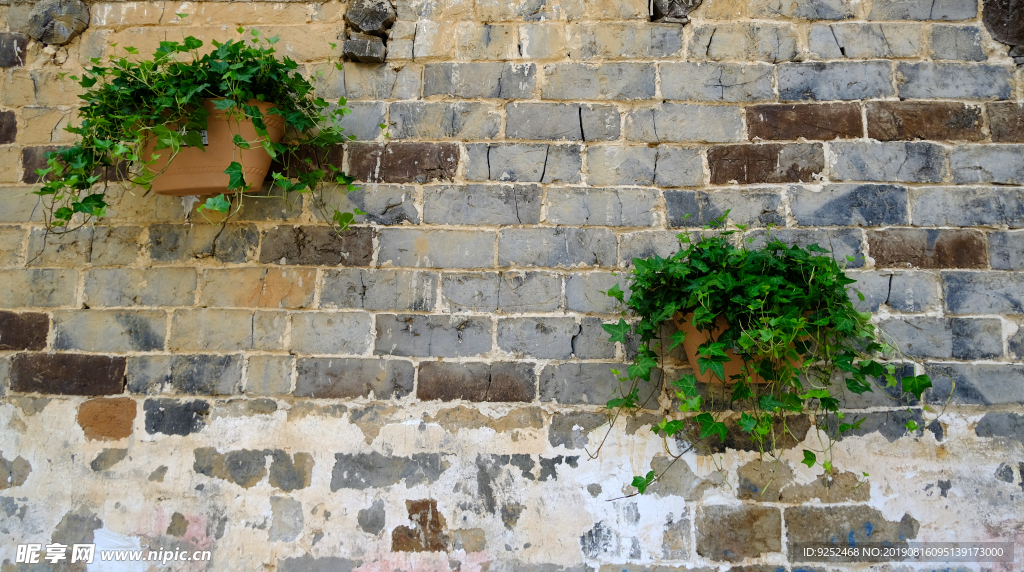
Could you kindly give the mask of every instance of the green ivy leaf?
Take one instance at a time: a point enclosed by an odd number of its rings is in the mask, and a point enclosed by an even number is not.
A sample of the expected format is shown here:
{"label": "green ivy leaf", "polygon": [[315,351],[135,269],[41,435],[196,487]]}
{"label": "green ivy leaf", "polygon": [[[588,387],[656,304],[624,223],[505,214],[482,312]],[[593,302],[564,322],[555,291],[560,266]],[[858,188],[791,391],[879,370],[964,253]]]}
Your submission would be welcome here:
{"label": "green ivy leaf", "polygon": [[636,487],[642,496],[655,478],[655,474],[653,470],[648,472],[646,476],[634,476],[630,486]]}
{"label": "green ivy leaf", "polygon": [[801,462],[811,468],[816,464],[817,460],[815,453],[808,450],[803,450],[804,458]]}
{"label": "green ivy leaf", "polygon": [[752,433],[754,429],[757,424],[757,419],[744,412],[741,415],[738,425],[741,430],[747,433]]}
{"label": "green ivy leaf", "polygon": [[611,336],[609,340],[611,342],[617,342],[625,344],[626,342],[626,335],[630,332],[631,328],[625,321],[626,320],[620,318],[618,324],[603,324],[602,327]]}
{"label": "green ivy leaf", "polygon": [[209,197],[200,208],[201,209],[212,210],[224,214],[228,214],[230,207],[230,200],[229,202],[223,193],[214,197]]}
{"label": "green ivy leaf", "polygon": [[698,391],[696,386],[697,382],[696,375],[684,374],[679,379],[671,384],[679,390],[687,398],[698,396]]}
{"label": "green ivy leaf", "polygon": [[670,351],[674,349],[684,342],[685,338],[685,332],[680,330],[673,333],[671,336],[672,343],[668,349]]}
{"label": "green ivy leaf", "polygon": [[233,144],[243,149],[250,149],[250,144],[239,134],[235,134],[233,138]]}
{"label": "green ivy leaf", "polygon": [[915,396],[916,399],[921,400],[924,391],[932,387],[932,383],[928,375],[921,375],[919,376],[902,378],[902,387],[905,392],[908,392]]}
{"label": "green ivy leaf", "polygon": [[912,419],[907,421],[904,425],[907,430],[911,432],[917,431],[919,427],[915,420]]}
{"label": "green ivy leaf", "polygon": [[617,283],[606,292],[606,295],[616,299],[621,303],[624,302],[624,291],[622,291]]}
{"label": "green ivy leaf", "polygon": [[233,161],[223,172],[229,175],[229,179],[228,190],[245,189],[246,185],[240,163]]}
{"label": "green ivy leaf", "polygon": [[701,438],[705,438],[716,433],[724,444],[727,433],[727,429],[724,423],[715,420],[713,416],[708,412],[704,412],[694,418],[701,426]]}

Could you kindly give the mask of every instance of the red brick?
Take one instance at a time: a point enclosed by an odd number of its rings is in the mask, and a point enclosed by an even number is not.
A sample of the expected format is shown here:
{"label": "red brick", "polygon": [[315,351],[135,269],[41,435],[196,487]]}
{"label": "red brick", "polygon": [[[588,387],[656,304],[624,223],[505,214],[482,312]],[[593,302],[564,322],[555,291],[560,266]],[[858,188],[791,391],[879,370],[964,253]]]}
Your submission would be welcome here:
{"label": "red brick", "polygon": [[876,266],[880,268],[902,268],[911,267],[935,269],[940,268],[987,268],[989,261],[986,238],[982,232],[973,230],[929,229],[888,229],[866,232],[870,255],[875,259]]}
{"label": "red brick", "polygon": [[825,140],[859,138],[863,136],[863,127],[859,103],[829,103],[827,104],[803,104],[761,105],[746,108],[746,119],[750,138],[768,140],[795,140],[802,137],[809,140]]}

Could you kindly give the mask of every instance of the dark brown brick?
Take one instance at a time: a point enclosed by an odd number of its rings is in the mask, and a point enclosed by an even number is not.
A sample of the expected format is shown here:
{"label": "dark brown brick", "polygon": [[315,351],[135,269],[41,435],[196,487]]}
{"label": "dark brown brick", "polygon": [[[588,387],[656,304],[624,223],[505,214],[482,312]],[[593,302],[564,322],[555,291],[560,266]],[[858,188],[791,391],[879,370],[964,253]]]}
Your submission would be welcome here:
{"label": "dark brown brick", "polygon": [[989,259],[986,239],[983,232],[972,230],[928,229],[888,229],[866,232],[870,255],[875,259],[876,266],[882,268],[905,268],[909,266],[921,268],[984,268],[988,266]]}
{"label": "dark brown brick", "polygon": [[805,543],[827,543],[839,546],[853,546],[868,543],[891,543],[895,545],[905,545],[907,540],[916,538],[920,523],[906,513],[899,522],[887,521],[880,511],[869,506],[855,506],[813,507],[809,506],[789,508],[785,509],[785,517],[788,544],[792,548],[794,544]]}
{"label": "dark brown brick", "polygon": [[458,167],[459,157],[459,146],[454,143],[391,143],[387,144],[351,144],[348,149],[351,175],[355,176],[358,181],[370,183],[424,183],[437,180],[451,181]]}
{"label": "dark brown brick", "polygon": [[26,313],[0,312],[0,350],[41,350],[45,348],[49,331],[49,319],[46,314],[38,313]]}
{"label": "dark brown brick", "polygon": [[29,41],[28,37],[22,34],[12,33],[0,33],[0,68],[8,68],[21,66],[25,65],[25,50]]}
{"label": "dark brown brick", "polygon": [[704,557],[716,561],[738,561],[747,558],[755,558],[763,554],[781,551],[781,532],[782,516],[779,509],[746,505],[738,506],[703,506],[698,512],[696,523],[697,553]]}
{"label": "dark brown brick", "polygon": [[0,144],[7,144],[15,142],[17,132],[16,117],[13,111],[4,111],[0,113]]}
{"label": "dark brown brick", "polygon": [[983,138],[982,130],[983,124],[981,109],[961,103],[938,102],[878,101],[867,103],[867,121],[869,137],[880,141],[929,140],[956,140],[977,141]]}
{"label": "dark brown brick", "polygon": [[991,134],[993,142],[1024,142],[1024,107],[1013,102],[988,103],[987,110]]}
{"label": "dark brown brick", "polygon": [[301,173],[319,169],[329,172],[328,165],[332,165],[341,170],[344,156],[344,146],[339,144],[325,148],[316,148],[306,145],[300,145],[294,153],[284,158],[284,163],[275,160],[271,167],[271,172],[282,172],[286,177],[295,178]]}
{"label": "dark brown brick", "polygon": [[822,144],[814,143],[731,145],[713,147],[707,151],[712,184],[728,184],[734,180],[741,184],[803,182],[812,181],[812,175],[824,171],[824,156]]}
{"label": "dark brown brick", "polygon": [[14,357],[11,372],[11,390],[16,392],[87,396],[120,394],[124,392],[126,357],[52,353],[21,353]]}
{"label": "dark brown brick", "polygon": [[863,128],[859,103],[830,103],[820,104],[761,105],[746,108],[746,119],[750,138],[768,140],[795,140],[802,137],[809,140],[832,140],[838,138],[859,138],[863,136]]}
{"label": "dark brown brick", "polygon": [[58,146],[37,146],[35,147],[27,147],[22,150],[23,178],[23,182],[27,184],[35,184],[41,181],[40,177],[36,175],[35,170],[47,167],[46,154],[62,148]]}
{"label": "dark brown brick", "polygon": [[281,226],[265,232],[260,255],[260,262],[264,264],[277,263],[277,264],[331,266],[343,265],[348,267],[369,266],[372,258],[372,245],[373,229],[365,227],[350,228],[339,234],[334,227],[324,226]]}
{"label": "dark brown brick", "polygon": [[507,362],[490,364],[476,363],[424,362],[419,366],[419,378],[417,397],[422,400],[440,400],[447,401],[462,399],[470,401],[499,402],[528,402],[534,399],[536,392],[536,381],[532,364]]}

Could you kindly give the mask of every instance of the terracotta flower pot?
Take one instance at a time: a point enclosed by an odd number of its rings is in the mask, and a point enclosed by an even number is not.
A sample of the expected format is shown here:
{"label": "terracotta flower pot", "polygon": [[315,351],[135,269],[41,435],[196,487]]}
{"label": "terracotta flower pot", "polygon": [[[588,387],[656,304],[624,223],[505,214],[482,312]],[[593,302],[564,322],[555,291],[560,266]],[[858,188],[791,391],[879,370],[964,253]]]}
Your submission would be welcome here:
{"label": "terracotta flower pot", "polygon": [[[228,111],[215,109],[213,99],[204,100],[204,106],[209,112],[205,151],[195,147],[182,147],[168,166],[171,150],[166,148],[156,153],[161,156],[148,168],[154,172],[164,171],[152,181],[152,189],[157,194],[177,196],[198,195],[215,195],[228,192],[229,176],[224,172],[233,160],[242,164],[244,180],[255,190],[261,187],[271,165],[271,156],[260,146],[255,145],[250,149],[240,149],[233,144],[234,135],[239,134],[245,141],[254,141],[258,138],[254,125],[248,120],[241,121],[228,117]],[[269,139],[273,142],[279,142],[285,131],[285,119],[279,115],[266,113],[276,104],[252,100],[247,103],[259,108],[264,117]],[[147,158],[153,154],[156,144],[155,140],[147,145],[143,156]],[[238,114],[238,109],[229,111]]]}

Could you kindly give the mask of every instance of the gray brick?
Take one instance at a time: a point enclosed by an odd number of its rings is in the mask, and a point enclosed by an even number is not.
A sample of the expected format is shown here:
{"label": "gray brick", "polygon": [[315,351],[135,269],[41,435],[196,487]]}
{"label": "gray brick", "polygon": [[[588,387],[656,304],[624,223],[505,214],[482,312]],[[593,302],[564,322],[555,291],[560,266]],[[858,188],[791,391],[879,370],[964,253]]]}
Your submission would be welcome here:
{"label": "gray brick", "polygon": [[971,359],[987,359],[1002,356],[1002,345],[1001,322],[995,319],[974,319],[952,318],[916,317],[886,320],[880,324],[880,328],[899,351],[912,356],[936,358]]}
{"label": "gray brick", "polygon": [[178,355],[170,357],[168,381],[172,389],[179,393],[194,395],[230,395],[240,393],[241,388],[243,359],[241,355],[200,355]]}
{"label": "gray brick", "polygon": [[438,102],[409,101],[391,103],[389,117],[392,128],[388,131],[393,139],[421,139],[434,140],[445,139],[468,140],[492,139],[499,135],[501,120],[500,115],[494,105],[475,102]]}
{"label": "gray brick", "polygon": [[402,267],[453,268],[489,268],[494,266],[494,249],[495,233],[491,231],[449,230],[430,230],[387,228],[380,232],[380,248],[378,256],[379,263]]}
{"label": "gray brick", "polygon": [[588,182],[593,185],[653,185],[656,165],[659,149],[645,146],[629,146],[613,145],[611,146],[591,146],[587,148],[588,166],[589,171]]}
{"label": "gray brick", "polygon": [[1006,225],[1012,228],[1024,228],[1024,189],[989,187],[932,187],[911,190],[911,201],[913,208],[913,224],[923,226],[997,226]]}
{"label": "gray brick", "polygon": [[[355,223],[367,222],[380,225],[396,225],[405,222],[420,224],[420,215],[415,206],[416,191],[415,187],[404,185],[370,184],[361,184],[358,190],[350,192],[339,191],[326,194],[325,200],[343,212],[352,212],[357,208],[367,213],[366,215],[355,215]],[[319,211],[314,210],[314,216],[319,220],[327,220]]]}
{"label": "gray brick", "polygon": [[572,339],[572,350],[575,357],[581,359],[614,359],[616,355],[616,344],[608,341],[609,335],[601,326],[605,323],[604,319],[593,317],[582,318],[580,333]]}
{"label": "gray brick", "polygon": [[245,387],[245,394],[255,396],[282,396],[291,394],[291,384],[292,372],[295,366],[295,357],[288,356],[252,355],[248,358],[247,367],[247,379]]}
{"label": "gray brick", "polygon": [[639,188],[607,189],[600,188],[550,187],[547,192],[548,205],[546,222],[559,225],[598,226],[628,226],[632,227],[651,226],[657,222],[655,211],[657,207],[659,194],[656,190]]}
{"label": "gray brick", "polygon": [[429,357],[460,357],[484,354],[492,350],[491,335],[491,320],[487,318],[431,315],[399,315],[381,314],[376,317],[376,339],[374,349],[375,355],[387,355]]}
{"label": "gray brick", "polygon": [[303,354],[325,354],[329,355],[344,354],[363,354],[370,348],[371,340],[372,319],[370,314],[363,312],[307,312],[296,312],[291,315],[291,351]]}
{"label": "gray brick", "polygon": [[105,352],[150,351],[163,350],[166,333],[167,314],[163,311],[137,311],[70,310],[54,312],[53,319],[54,341],[53,345],[55,350],[75,350]]}
{"label": "gray brick", "polygon": [[494,63],[443,63],[441,64],[427,64],[424,69],[424,79],[423,96],[444,95],[466,98],[530,99],[536,88],[536,66],[532,64]]}
{"label": "gray brick", "polygon": [[883,142],[837,141],[830,144],[835,159],[832,168],[837,180],[893,182],[941,182],[945,175],[945,156],[943,147],[932,143],[918,142]]}
{"label": "gray brick", "polygon": [[90,263],[94,228],[90,227],[83,227],[70,232],[58,234],[48,234],[43,228],[31,229],[28,248],[28,266],[47,267],[75,267]]}
{"label": "gray brick", "polygon": [[569,268],[593,266],[611,267],[616,264],[617,247],[615,235],[609,229],[593,228],[538,228],[516,229],[504,229],[499,232],[498,254],[499,266],[550,267]]}
{"label": "gray brick", "polygon": [[636,109],[626,115],[624,135],[626,139],[651,143],[664,142],[703,142],[716,143],[741,141],[743,135],[742,110],[735,107],[689,104],[664,103],[656,107]]}
{"label": "gray brick", "polygon": [[484,181],[488,180],[490,176],[489,169],[489,144],[477,143],[479,144],[466,144],[467,157],[465,175],[466,179],[470,181]]}
{"label": "gray brick", "polygon": [[620,312],[625,308],[616,300],[604,293],[617,284],[625,293],[625,300],[629,300],[628,274],[622,273],[596,272],[570,274],[566,279],[565,284],[566,307],[569,311],[585,313],[611,314]]}
{"label": "gray brick", "polygon": [[614,106],[596,105],[582,105],[580,118],[583,138],[584,141],[609,141],[616,140],[620,137],[621,121],[618,109]]}
{"label": "gray brick", "polygon": [[908,224],[907,189],[898,185],[852,184],[825,185],[820,192],[800,186],[791,189],[790,207],[792,214],[800,226],[876,226]]}
{"label": "gray brick", "polygon": [[562,63],[543,66],[545,79],[542,90],[542,98],[547,99],[576,100],[628,100],[651,99],[655,94],[655,69],[652,64],[642,63],[610,63],[594,66],[576,63]]}
{"label": "gray brick", "polygon": [[791,24],[729,23],[727,24],[710,24],[695,27],[690,44],[689,53],[692,58],[715,60],[758,60],[776,63],[793,59],[798,53],[796,30]]}
{"label": "gray brick", "polygon": [[0,227],[0,267],[5,267],[22,266],[23,264],[25,250],[23,246],[24,238],[28,234],[27,230],[21,227],[9,226]]}
{"label": "gray brick", "polygon": [[796,19],[817,20],[841,20],[854,18],[857,14],[858,1],[854,0],[806,0],[799,2],[792,2],[785,0],[753,0],[750,4],[751,15],[755,17],[766,17],[775,18],[779,16]]}
{"label": "gray brick", "polygon": [[172,315],[171,330],[168,340],[168,349],[172,352],[205,351],[278,350],[284,349],[284,339],[288,318],[285,312],[244,310],[204,309],[178,310]]}
{"label": "gray brick", "polygon": [[708,191],[665,191],[665,197],[669,226],[674,228],[685,227],[701,228],[723,215],[729,209],[729,221],[734,224],[743,224],[757,227],[772,224],[778,226],[785,226],[785,215],[781,206],[781,195],[779,191],[765,190],[749,191],[729,190]]}
{"label": "gray brick", "polygon": [[417,397],[424,401],[437,400],[449,401],[459,399],[480,402],[532,402],[536,394],[536,378],[533,364],[521,362],[472,363],[425,362],[420,365]]}
{"label": "gray brick", "polygon": [[686,63],[661,63],[661,87],[664,97],[671,100],[694,101],[740,102],[770,100],[775,98],[773,87],[774,66],[767,64],[707,63]]}
{"label": "gray brick", "polygon": [[498,320],[497,335],[498,346],[501,350],[514,354],[517,358],[528,357],[543,359],[569,359],[572,354],[572,341],[580,332],[580,327],[573,318],[530,318],[507,318]]}
{"label": "gray brick", "polygon": [[950,156],[950,164],[956,184],[989,183],[1019,185],[1024,184],[1024,145],[979,145],[958,146],[952,150]]}
{"label": "gray brick", "polygon": [[324,97],[335,99],[344,96],[350,100],[362,100],[412,99],[419,95],[419,75],[422,68],[418,66],[408,65],[399,70],[393,69],[390,64],[370,64],[346,62],[343,71],[343,76],[333,81],[334,89],[325,93]]}
{"label": "gray brick", "polygon": [[498,283],[498,309],[505,313],[554,311],[562,308],[562,280],[561,275],[530,271],[507,271],[501,273]]}
{"label": "gray brick", "polygon": [[602,59],[645,59],[670,57],[680,52],[683,46],[683,25],[675,23],[658,23],[640,22],[632,23],[610,22],[572,24],[567,27],[568,37],[568,59],[574,61]]}
{"label": "gray brick", "polygon": [[889,62],[879,61],[868,62],[796,63],[781,64],[778,68],[779,99],[783,101],[812,100],[828,101],[833,100],[852,100],[882,98],[895,95],[890,78],[891,66]]}
{"label": "gray brick", "polygon": [[947,311],[952,314],[1024,314],[1024,274],[1003,272],[965,271],[953,272],[941,272],[943,290]]}
{"label": "gray brick", "polygon": [[981,28],[974,26],[934,25],[931,34],[932,58],[942,60],[983,61],[988,59],[982,46],[982,37]]}
{"label": "gray brick", "polygon": [[535,103],[508,103],[506,107],[506,137],[514,139],[541,140],[613,140],[619,137],[620,121],[617,109],[612,106],[595,106],[575,104]]}
{"label": "gray brick", "polygon": [[500,277],[499,272],[487,272],[485,273],[446,273],[442,275],[442,300],[446,302],[451,312],[496,312],[498,307],[498,292]]}
{"label": "gray brick", "polygon": [[373,393],[374,399],[388,399],[404,397],[413,391],[414,367],[411,362],[396,360],[328,358],[298,358],[297,363],[297,381],[294,393],[295,397],[326,398],[345,398],[366,397]]}
{"label": "gray brick", "polygon": [[165,355],[146,355],[142,356],[128,356],[125,374],[127,384],[126,388],[129,393],[139,394],[154,395],[161,393],[169,387],[171,375],[171,363],[175,356]]}
{"label": "gray brick", "polygon": [[1008,342],[1009,356],[1014,359],[1019,360],[1024,360],[1024,327],[1018,326],[1017,332],[1010,338]]}
{"label": "gray brick", "polygon": [[924,99],[939,98],[962,99],[991,99],[1006,100],[1011,98],[1013,91],[1013,67],[979,64],[941,63],[925,62],[923,63],[900,63],[897,67],[897,86],[900,98],[907,99]]}
{"label": "gray brick", "polygon": [[325,269],[320,303],[323,308],[355,308],[367,310],[404,311],[430,311],[434,307],[438,276],[435,272],[379,269]]}
{"label": "gray brick", "polygon": [[999,270],[1024,270],[1024,232],[994,232],[988,235],[991,268]]}
{"label": "gray brick", "polygon": [[560,22],[553,22],[549,22],[526,24],[519,26],[519,33],[520,39],[519,48],[524,58],[540,60],[545,59],[553,59],[563,57],[566,52],[566,35],[565,26]]}
{"label": "gray brick", "polygon": [[553,183],[573,183],[580,181],[581,158],[579,145],[507,144],[495,144],[488,147],[486,158],[490,180]]}
{"label": "gray brick", "polygon": [[[94,266],[125,266],[134,264],[140,257],[139,239],[143,228],[136,226],[95,226],[90,263]],[[0,254],[0,265],[3,265],[3,254]],[[230,251],[231,247],[224,248]],[[18,244],[20,251],[20,240]],[[0,228],[0,233],[4,232]]]}
{"label": "gray brick", "polygon": [[[1024,365],[1018,364],[951,364],[930,362],[925,364],[929,371],[936,372],[931,375],[933,388],[926,393],[926,402],[939,405],[948,403],[974,405],[1024,404]],[[955,380],[955,388],[951,382]]]}
{"label": "gray brick", "polygon": [[197,276],[194,268],[169,268],[119,269],[91,269],[86,272],[84,287],[84,300],[90,307],[147,306],[190,306],[194,304],[197,285]]}
{"label": "gray brick", "polygon": [[59,269],[18,269],[14,270],[0,270],[0,284],[6,284],[0,291],[0,308],[37,307],[55,307],[75,305],[78,275],[78,271]]}
{"label": "gray brick", "polygon": [[356,141],[375,141],[385,132],[379,126],[385,122],[386,103],[380,102],[364,102],[354,101],[347,104],[351,112],[341,119],[337,124],[344,129],[345,136],[354,136]]}
{"label": "gray brick", "polygon": [[[771,236],[791,245],[798,245],[806,248],[812,244],[816,244],[830,252],[840,265],[846,268],[860,268],[864,266],[864,252],[862,231],[858,229],[804,229],[783,228],[771,230]],[[765,230],[751,231],[747,238],[755,238],[750,244],[750,248],[759,248],[765,244]]]}
{"label": "gray brick", "polygon": [[441,185],[424,187],[424,221],[428,224],[478,225],[507,225],[534,224],[539,223],[543,192],[540,185],[522,185],[473,184],[469,185]]}
{"label": "gray brick", "polygon": [[[620,260],[619,264],[620,268],[630,268],[634,258],[647,258],[655,254],[665,258],[669,257],[680,249],[679,232],[675,231],[646,231],[625,234],[621,235],[621,240],[619,256]],[[625,282],[620,282],[620,287],[625,291],[626,286]],[[567,285],[567,298],[568,296],[568,283]]]}
{"label": "gray brick", "polygon": [[1003,346],[1002,323],[999,319],[974,319],[952,318],[952,357],[956,359],[969,360],[975,360],[999,358],[1003,356]]}
{"label": "gray brick", "polygon": [[967,20],[976,18],[978,14],[978,5],[977,0],[874,0],[868,18],[872,20],[937,20],[946,21]]}
{"label": "gray brick", "polygon": [[255,225],[250,224],[242,225],[229,224],[222,227],[206,224],[154,224],[149,227],[149,252],[151,260],[158,263],[184,262],[196,259],[210,258],[227,263],[241,263],[258,260],[259,233]]}
{"label": "gray brick", "polygon": [[[553,401],[562,404],[579,404],[604,405],[609,400],[620,396],[618,391],[628,392],[628,385],[621,385],[617,377],[609,370],[616,369],[625,374],[626,365],[621,363],[567,363],[558,365],[549,365],[543,369],[540,379],[540,400],[549,402]],[[657,408],[657,400],[650,397],[661,392],[661,372],[657,369],[652,375],[652,383],[641,381],[639,387],[639,399],[641,403],[646,403],[648,408]]]}
{"label": "gray brick", "polygon": [[656,159],[654,184],[661,187],[692,187],[703,186],[704,178],[703,162],[698,149],[663,146],[659,146]]}
{"label": "gray brick", "polygon": [[831,59],[852,58],[856,59],[873,58],[897,58],[920,57],[923,45],[922,26],[915,24],[872,24],[851,23],[839,24],[816,25],[811,28],[809,39],[810,52],[822,59]]}
{"label": "gray brick", "polygon": [[895,310],[902,312],[923,312],[938,308],[941,302],[940,297],[941,289],[939,275],[920,271],[899,271],[892,274],[886,303]]}
{"label": "gray brick", "polygon": [[[888,301],[890,289],[890,284],[893,277],[891,271],[848,271],[847,276],[857,282],[848,286],[849,298],[857,310],[863,312],[877,312],[881,305]],[[864,301],[859,300],[858,293],[864,296]]]}

